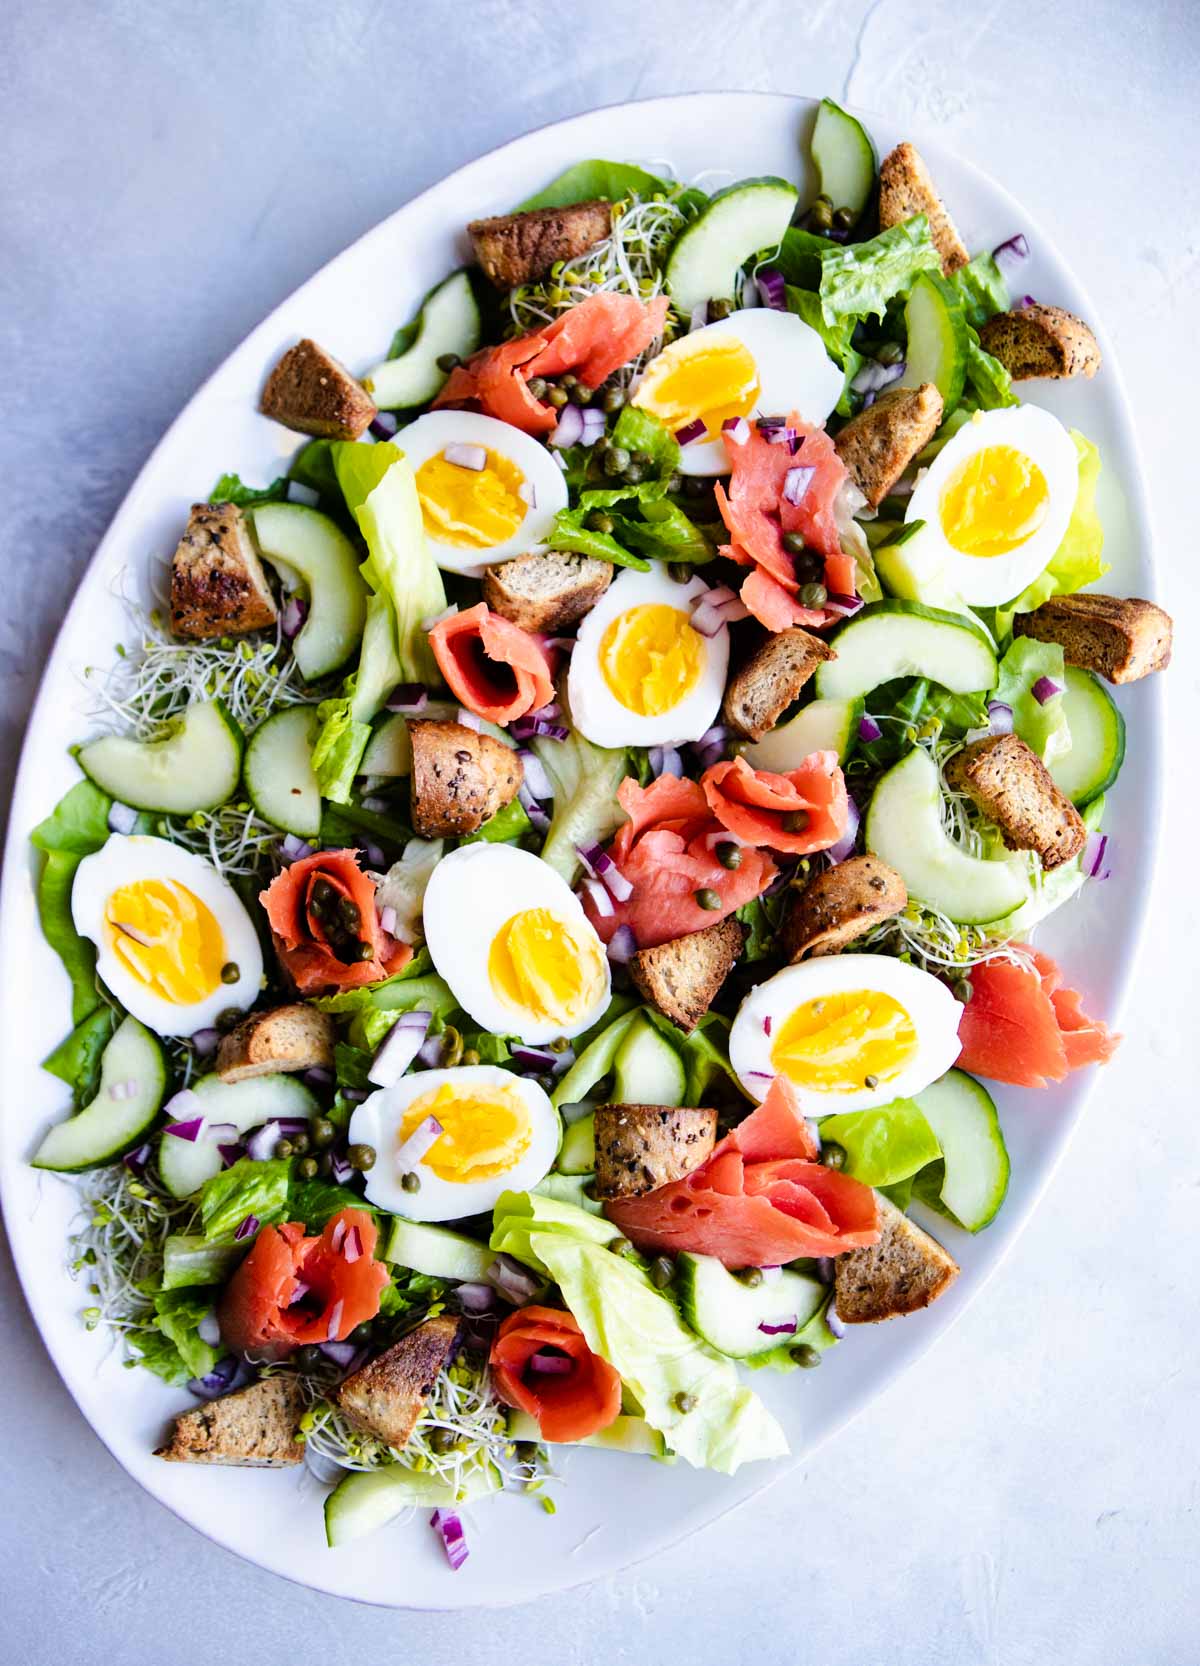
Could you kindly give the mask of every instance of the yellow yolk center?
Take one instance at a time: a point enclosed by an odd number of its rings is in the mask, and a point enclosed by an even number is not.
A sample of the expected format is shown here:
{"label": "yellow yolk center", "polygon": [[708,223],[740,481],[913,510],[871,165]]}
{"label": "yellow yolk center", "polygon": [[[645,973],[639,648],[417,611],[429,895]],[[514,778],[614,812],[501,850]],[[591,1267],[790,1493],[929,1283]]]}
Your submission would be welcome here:
{"label": "yellow yolk center", "polygon": [[172,880],[148,879],[131,883],[109,894],[105,909],[105,928],[109,946],[123,968],[152,994],[176,1006],[192,1005],[208,997],[221,984],[221,971],[225,958],[223,934],[214,915],[188,888]]}
{"label": "yellow yolk center", "polygon": [[565,1025],[574,1021],[599,1001],[605,980],[598,943],[582,938],[570,924],[546,908],[531,908],[512,915],[496,934],[489,953],[488,969],[492,990],[510,1007],[542,1023]]}
{"label": "yellow yolk center", "polygon": [[803,1003],[787,1018],[774,1041],[771,1052],[773,1067],[801,1088],[828,1093],[851,1093],[863,1090],[870,1075],[881,1086],[897,1076],[912,1061],[917,1049],[917,1032],[909,1014],[891,995],[865,990],[833,994]]}
{"label": "yellow yolk center", "polygon": [[449,461],[441,454],[431,457],[417,470],[416,483],[427,535],[439,542],[463,548],[488,549],[514,536],[529,510],[519,493],[526,480],[520,469],[502,454],[488,450],[485,466],[477,471]]}
{"label": "yellow yolk center", "polygon": [[600,641],[599,666],[611,693],[627,709],[641,716],[660,716],[674,709],[695,686],[706,662],[704,642],[685,612],[665,604],[648,604],[626,611],[613,620]]}
{"label": "yellow yolk center", "polygon": [[748,414],[759,395],[759,379],[754,357],[742,343],[729,335],[704,340],[699,336],[684,339],[675,350],[668,349],[648,368],[633,403],[651,412],[672,432],[701,417],[710,435],[719,435],[724,420]]}
{"label": "yellow yolk center", "polygon": [[955,470],[942,492],[939,508],[943,531],[950,544],[958,551],[972,557],[988,558],[1006,555],[1023,543],[1041,527],[1049,508],[1049,491],[1043,472],[1031,458],[1011,446],[989,446],[974,453]]}
{"label": "yellow yolk center", "polygon": [[420,1164],[445,1181],[464,1184],[491,1179],[506,1173],[525,1155],[532,1141],[532,1122],[528,1107],[516,1089],[490,1084],[469,1089],[447,1082],[438,1089],[415,1099],[407,1110],[398,1133],[398,1144],[403,1144],[425,1118],[432,1114],[444,1129],[422,1159]]}

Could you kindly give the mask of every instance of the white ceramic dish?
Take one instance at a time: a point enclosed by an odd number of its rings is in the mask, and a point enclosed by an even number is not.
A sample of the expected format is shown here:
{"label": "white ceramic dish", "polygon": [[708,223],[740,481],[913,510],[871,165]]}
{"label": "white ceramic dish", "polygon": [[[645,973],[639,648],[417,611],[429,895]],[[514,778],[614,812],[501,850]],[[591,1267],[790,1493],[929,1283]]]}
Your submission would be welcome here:
{"label": "white ceramic dish", "polygon": [[[251,1561],[316,1589],[388,1606],[445,1608],[517,1602],[607,1574],[697,1529],[788,1472],[788,1465],[750,1466],[733,1479],[591,1451],[570,1455],[554,1518],[519,1497],[487,1501],[470,1512],[471,1558],[462,1573],[451,1573],[422,1514],[337,1553],[324,1547],[320,1487],[301,1475],[166,1465],[151,1455],[168,1419],[189,1397],[119,1363],[78,1321],[87,1297],[65,1271],[65,1241],[75,1201],[71,1186],[26,1166],[44,1125],[63,1114],[64,1089],[37,1065],[68,1029],[67,980],[38,932],[27,835],[77,775],[66,748],[88,730],[82,668],[106,660],[128,629],[115,592],[119,578],[137,595],[152,558],[169,556],[190,504],[227,468],[256,483],[271,479],[296,441],[255,413],[264,372],[298,335],[312,335],[358,369],[375,361],[426,290],[464,257],[464,222],[521,201],[571,161],[587,157],[671,158],[681,177],[720,168],[734,178],[770,172],[803,179],[814,100],[747,93],[690,95],[600,110],[527,135],[467,166],[405,206],[318,273],[257,328],[196,395],[153,453],[102,543],[63,624],[31,721],[14,799],[4,877],[0,1015],[7,1092],[0,1142],[0,1180],[7,1228],[25,1291],[50,1353],[84,1415],[130,1474],[185,1521]],[[945,1239],[964,1269],[952,1292],[929,1312],[852,1336],[814,1372],[752,1379],[789,1430],[795,1462],[834,1432],[941,1335],[976,1294],[1018,1234],[1055,1169],[1097,1074],[1091,1071],[1041,1095],[997,1092],[1014,1169],[1008,1200],[996,1223],[977,1239],[955,1230]],[[1151,538],[1133,430],[1109,344],[1079,284],[1024,209],[970,165],[881,119],[866,117],[880,154],[901,138],[917,138],[970,248],[986,248],[1023,229],[1033,249],[1020,286],[1090,318],[1104,349],[1105,365],[1095,382],[1035,385],[1031,396],[1096,440],[1104,461],[1100,499],[1115,592],[1153,595]],[[1039,937],[1086,993],[1088,1008],[1113,1023],[1129,982],[1152,868],[1161,783],[1161,694],[1155,678],[1117,694],[1129,724],[1129,752],[1108,812],[1117,879],[1064,911]]]}

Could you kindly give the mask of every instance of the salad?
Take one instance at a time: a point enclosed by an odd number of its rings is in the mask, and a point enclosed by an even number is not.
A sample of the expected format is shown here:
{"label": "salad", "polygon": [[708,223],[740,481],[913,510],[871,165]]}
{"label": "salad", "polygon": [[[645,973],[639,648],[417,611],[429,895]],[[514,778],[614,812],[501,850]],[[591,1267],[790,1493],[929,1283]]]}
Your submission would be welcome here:
{"label": "salad", "polygon": [[917,150],[902,143],[881,162],[860,123],[827,99],[810,140],[820,193],[808,204],[784,178],[745,179],[712,194],[624,162],[581,161],[512,212],[470,224],[475,263],[444,278],[361,377],[306,338],[269,370],[260,409],[298,437],[288,473],[266,484],[223,475],[183,528],[164,597],[94,684],[97,722],[75,751],[83,775],[35,832],[41,926],[71,979],[71,1031],[46,1062],[74,1103],[30,1155],[80,1191],[69,1265],[86,1292],[82,1320],[180,1393],[163,1461],[307,1468],[328,1486],[324,1528],[335,1548],[422,1508],[456,1569],[469,1553],[461,1507],[505,1491],[549,1510],[571,1445],[728,1472],[787,1453],[786,1434],[756,1391],[759,1371],[805,1374],[857,1326],[916,1314],[953,1284],[956,1240],[986,1228],[1004,1204],[1010,1164],[990,1082],[1035,1091],[1108,1058],[1117,1042],[1032,937],[1042,920],[1107,876],[1104,804],[1122,766],[1125,724],[1109,690],[1168,664],[1172,622],[1150,601],[1105,595],[1096,446],[1019,392],[1029,380],[1095,375],[1101,354],[1085,322],[1019,289],[1025,237],[971,255]]}

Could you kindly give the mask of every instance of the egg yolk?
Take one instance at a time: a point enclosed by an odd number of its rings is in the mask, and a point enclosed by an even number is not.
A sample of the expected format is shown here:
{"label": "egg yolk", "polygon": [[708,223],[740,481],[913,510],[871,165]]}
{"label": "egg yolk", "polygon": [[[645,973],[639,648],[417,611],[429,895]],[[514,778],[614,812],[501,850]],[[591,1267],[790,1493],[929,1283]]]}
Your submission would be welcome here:
{"label": "egg yolk", "polygon": [[447,1082],[436,1090],[418,1097],[408,1108],[398,1133],[398,1144],[403,1144],[426,1117],[433,1115],[444,1129],[421,1160],[421,1165],[446,1182],[463,1184],[492,1179],[507,1172],[525,1155],[532,1141],[533,1129],[529,1108],[516,1089],[490,1084],[469,1089]]}
{"label": "egg yolk", "polygon": [[448,461],[442,453],[427,460],[416,472],[416,484],[427,534],[439,542],[461,548],[487,549],[506,541],[516,533],[528,511],[528,504],[519,493],[526,480],[520,469],[504,455],[488,449],[484,468],[476,470]]}
{"label": "egg yolk", "polygon": [[987,446],[975,452],[954,471],[942,491],[939,508],[943,531],[951,546],[965,555],[983,558],[1002,556],[1019,547],[1041,527],[1049,508],[1049,492],[1045,476],[1032,458],[1011,446]]}
{"label": "egg yolk", "polygon": [[212,912],[186,887],[173,880],[148,879],[128,884],[111,893],[105,905],[105,927],[109,947],[125,971],[155,996],[177,1006],[188,1006],[209,997],[220,985],[225,956],[222,930]]}
{"label": "egg yolk", "polygon": [[599,665],[610,692],[625,708],[641,716],[660,716],[674,709],[696,685],[705,664],[704,642],[685,612],[665,604],[647,604],[626,611],[613,620],[603,636],[599,651]]}
{"label": "egg yolk", "polygon": [[698,336],[679,344],[676,350],[669,349],[649,366],[633,403],[659,418],[671,432],[697,419],[703,419],[709,435],[719,435],[724,420],[749,414],[761,390],[755,360],[744,344],[728,334],[706,340]]}
{"label": "egg yolk", "polygon": [[865,990],[834,994],[810,1000],[796,1008],[782,1026],[770,1050],[775,1071],[786,1075],[796,1085],[816,1092],[851,1093],[891,1080],[912,1061],[918,1046],[916,1029],[908,1012],[892,996],[878,991]]}
{"label": "egg yolk", "polygon": [[546,908],[533,908],[513,914],[495,935],[489,954],[488,969],[492,990],[509,1006],[539,1021],[552,1024],[569,1024],[591,1008],[603,994],[604,976],[599,945],[581,938],[570,924]]}

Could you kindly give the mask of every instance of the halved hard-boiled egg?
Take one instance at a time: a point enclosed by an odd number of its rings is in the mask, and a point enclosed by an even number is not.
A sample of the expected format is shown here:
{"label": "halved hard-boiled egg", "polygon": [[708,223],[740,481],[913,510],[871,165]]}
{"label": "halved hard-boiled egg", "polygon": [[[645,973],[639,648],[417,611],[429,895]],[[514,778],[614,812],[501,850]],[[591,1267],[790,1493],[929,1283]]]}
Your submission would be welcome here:
{"label": "halved hard-boiled egg", "polygon": [[370,1095],[355,1111],[349,1125],[349,1141],[373,1146],[377,1158],[366,1177],[366,1198],[378,1207],[415,1221],[432,1222],[456,1219],[490,1210],[504,1190],[527,1191],[545,1177],[555,1160],[560,1134],[559,1116],[539,1084],[494,1066],[480,1065],[415,1073]]}
{"label": "halved hard-boiled egg", "polygon": [[646,574],[629,568],[618,577],[580,624],[568,674],[568,699],[574,724],[587,739],[600,746],[675,744],[699,739],[716,719],[724,692],[729,653],[728,629],[722,624],[711,637],[694,629],[691,615],[709,586],[699,576],[679,584],[658,565]]}
{"label": "halved hard-boiled egg", "polygon": [[188,1036],[211,1025],[226,1009],[248,1009],[260,991],[263,966],[259,940],[249,914],[231,886],[202,858],[159,837],[112,834],[101,849],[78,863],[70,903],[76,929],[96,945],[98,976],[126,1010],[159,1036]]}
{"label": "halved hard-boiled egg", "polygon": [[547,537],[558,511],[568,506],[566,479],[549,451],[532,437],[506,423],[478,413],[448,410],[428,413],[400,432],[396,440],[414,469],[426,538],[441,569],[479,577],[484,568],[524,553]]}
{"label": "halved hard-boiled egg", "polygon": [[730,1033],[730,1062],[747,1091],[761,1101],[778,1073],[788,1077],[804,1113],[811,1117],[865,1109],[920,1092],[952,1066],[960,1050],[957,1030],[962,1008],[945,984],[930,974],[886,955],[840,954],[787,967],[755,988],[742,1003]]}
{"label": "halved hard-boiled egg", "polygon": [[1053,415],[1035,405],[976,412],[948,441],[911,494],[905,522],[924,521],[923,551],[939,567],[942,585],[969,605],[996,605],[1014,599],[1042,572],[1062,541],[1072,514],[1078,490],[1078,456],[1071,435]]}
{"label": "halved hard-boiled egg", "polygon": [[716,475],[730,472],[731,463],[722,434],[722,423],[732,418],[797,414],[809,425],[822,427],[842,394],[843,372],[829,359],[819,335],[796,315],[763,308],[743,311],[677,339],[649,363],[631,402],[654,415],[681,440],[681,472],[690,475]]}
{"label": "halved hard-boiled egg", "polygon": [[423,918],[426,943],[437,970],[460,1004],[482,1029],[535,1045],[582,1033],[602,1014],[610,999],[610,967],[599,937],[565,880],[539,857],[514,847],[483,842],[459,847],[435,866],[424,896]]}

